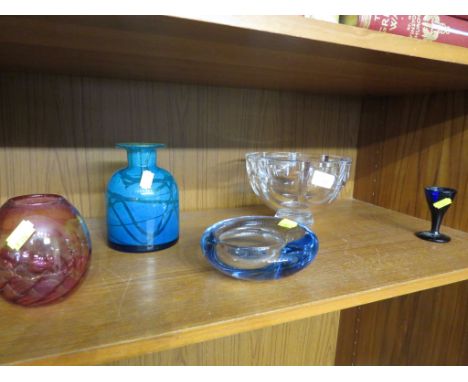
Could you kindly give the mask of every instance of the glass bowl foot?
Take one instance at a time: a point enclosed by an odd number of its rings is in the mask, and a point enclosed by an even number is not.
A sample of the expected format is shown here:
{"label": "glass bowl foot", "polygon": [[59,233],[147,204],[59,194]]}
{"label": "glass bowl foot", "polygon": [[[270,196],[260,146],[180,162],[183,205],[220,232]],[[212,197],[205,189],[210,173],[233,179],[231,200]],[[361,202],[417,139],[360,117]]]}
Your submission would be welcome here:
{"label": "glass bowl foot", "polygon": [[423,231],[421,232],[417,232],[415,235],[420,238],[424,240],[425,240],[438,243],[446,243],[450,241],[452,239],[448,236],[440,233],[428,231]]}
{"label": "glass bowl foot", "polygon": [[308,226],[312,226],[314,222],[313,216],[310,210],[306,209],[297,209],[285,208],[281,208],[276,212],[275,217],[280,218],[286,218]]}

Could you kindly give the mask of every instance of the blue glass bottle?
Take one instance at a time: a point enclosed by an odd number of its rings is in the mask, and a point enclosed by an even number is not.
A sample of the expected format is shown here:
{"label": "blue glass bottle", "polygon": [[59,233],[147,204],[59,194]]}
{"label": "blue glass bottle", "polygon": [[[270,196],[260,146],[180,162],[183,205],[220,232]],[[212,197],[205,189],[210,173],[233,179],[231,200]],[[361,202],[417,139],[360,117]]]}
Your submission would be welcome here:
{"label": "blue glass bottle", "polygon": [[165,146],[155,143],[119,143],[117,147],[126,149],[128,157],[128,167],[118,170],[110,179],[107,189],[107,233],[109,246],[120,251],[131,252],[148,252],[168,248],[177,242],[179,234],[179,204],[177,184],[170,173],[156,165],[156,150]]}

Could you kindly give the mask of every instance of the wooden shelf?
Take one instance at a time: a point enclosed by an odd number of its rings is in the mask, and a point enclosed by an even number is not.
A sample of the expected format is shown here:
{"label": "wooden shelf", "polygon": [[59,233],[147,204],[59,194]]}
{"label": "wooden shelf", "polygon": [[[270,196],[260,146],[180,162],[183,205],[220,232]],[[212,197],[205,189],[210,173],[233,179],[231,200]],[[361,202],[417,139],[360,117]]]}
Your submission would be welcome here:
{"label": "wooden shelf", "polygon": [[66,300],[48,307],[24,308],[0,301],[2,316],[0,323],[0,364],[85,364],[102,363],[150,352],[163,350],[269,326],[468,279],[468,233],[444,227],[443,231],[452,236],[452,242],[445,245],[434,244],[417,239],[413,231],[428,229],[429,222],[357,201],[343,200],[317,210],[315,230],[320,240],[320,249],[316,259],[309,267],[289,278],[265,282],[251,282],[232,279],[213,269],[202,256],[199,246],[200,236],[206,227],[221,219],[238,215],[272,213],[262,207],[200,211],[182,213],[181,241],[171,249],[149,254],[125,254],[108,249],[105,244],[102,219],[89,220],[93,243],[92,265],[83,285]]}
{"label": "wooden shelf", "polygon": [[298,16],[213,16],[195,19],[157,16],[23,16],[19,17],[1,16],[0,21],[0,68],[5,71],[36,71],[80,75],[195,83],[226,86],[300,90],[323,93],[358,94],[401,94],[464,89],[468,89],[468,49],[449,45],[424,41],[347,26],[311,20]]}

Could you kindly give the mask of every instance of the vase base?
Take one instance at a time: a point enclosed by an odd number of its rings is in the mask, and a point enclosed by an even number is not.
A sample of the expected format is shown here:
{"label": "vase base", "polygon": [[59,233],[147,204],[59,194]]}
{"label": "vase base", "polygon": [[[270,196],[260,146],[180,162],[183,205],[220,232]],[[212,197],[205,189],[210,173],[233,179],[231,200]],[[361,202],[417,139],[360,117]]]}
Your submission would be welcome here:
{"label": "vase base", "polygon": [[440,233],[436,233],[429,231],[421,231],[423,232],[419,232],[415,233],[416,236],[424,240],[425,240],[438,243],[446,243],[450,241],[452,239],[448,236]]}
{"label": "vase base", "polygon": [[153,252],[163,250],[169,248],[177,243],[179,238],[177,238],[171,242],[155,245],[140,246],[124,245],[118,244],[108,241],[108,246],[113,249],[121,252],[138,253]]}

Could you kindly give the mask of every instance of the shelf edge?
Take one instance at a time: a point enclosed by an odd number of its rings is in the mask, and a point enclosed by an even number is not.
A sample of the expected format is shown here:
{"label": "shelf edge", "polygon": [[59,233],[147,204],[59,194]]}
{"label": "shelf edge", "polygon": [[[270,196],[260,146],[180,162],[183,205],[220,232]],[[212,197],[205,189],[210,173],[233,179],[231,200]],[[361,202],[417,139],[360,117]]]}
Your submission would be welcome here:
{"label": "shelf edge", "polygon": [[361,292],[324,301],[314,302],[283,309],[278,311],[273,311],[247,317],[184,329],[148,339],[130,341],[107,345],[97,348],[86,349],[78,352],[59,354],[43,358],[37,358],[10,363],[13,365],[96,365],[138,356],[150,353],[163,351],[251,331],[332,312],[387,299],[468,280],[468,268],[460,270],[429,277],[418,279],[403,283]]}

